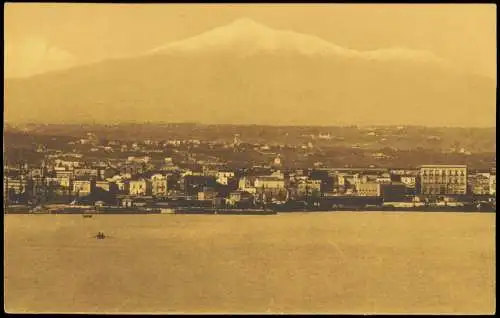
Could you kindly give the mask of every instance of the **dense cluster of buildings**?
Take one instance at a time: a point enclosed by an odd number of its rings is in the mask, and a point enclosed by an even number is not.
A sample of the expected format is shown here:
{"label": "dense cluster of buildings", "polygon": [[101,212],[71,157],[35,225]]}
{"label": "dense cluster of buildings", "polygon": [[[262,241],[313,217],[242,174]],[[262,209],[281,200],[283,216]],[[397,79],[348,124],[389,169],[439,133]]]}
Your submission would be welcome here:
{"label": "dense cluster of buildings", "polygon": [[471,171],[466,165],[423,165],[411,170],[364,168],[318,168],[290,170],[283,167],[283,161],[278,157],[266,166],[260,166],[232,171],[222,164],[213,164],[207,163],[194,168],[181,167],[170,158],[164,158],[162,162],[153,163],[148,155],[139,157],[130,157],[114,166],[97,161],[87,165],[79,158],[66,159],[54,158],[45,160],[39,167],[25,165],[9,166],[5,167],[4,181],[4,197],[7,203],[22,203],[33,204],[83,202],[119,206],[133,206],[146,200],[158,201],[179,200],[195,202],[209,202],[233,206],[254,206],[259,204],[274,203],[278,204],[293,201],[302,201],[311,202],[333,197],[374,197],[393,202],[412,202],[422,200],[457,200],[472,196],[478,196],[494,198],[496,194],[496,172],[494,168],[488,171]]}
{"label": "dense cluster of buildings", "polygon": [[[181,144],[189,146],[183,155],[180,150],[176,150],[178,157],[163,157],[164,151],[158,142],[148,140],[128,146],[112,141],[102,146],[94,135],[88,134],[85,138],[69,141],[71,145],[79,144],[89,148],[85,155],[78,152],[48,151],[44,145],[37,145],[35,151],[43,154],[43,161],[34,165],[21,162],[6,163],[4,167],[4,196],[6,204],[24,204],[35,205],[55,203],[66,204],[77,202],[115,206],[134,206],[149,202],[181,201],[185,204],[198,204],[207,203],[230,206],[253,206],[271,203],[304,202],[312,203],[339,197],[362,200],[366,198],[378,198],[385,202],[453,201],[469,199],[473,197],[486,198],[491,201],[496,197],[496,169],[476,171],[464,165],[423,165],[414,169],[360,168],[330,168],[318,165],[305,169],[294,169],[286,165],[278,152],[267,164],[241,168],[233,168],[216,156],[195,157],[189,150],[199,146],[200,142],[196,140],[170,141],[174,148]],[[125,157],[112,155],[116,151],[132,154]],[[236,137],[231,147],[239,147],[240,140]],[[93,152],[101,152],[101,156],[94,156]]]}

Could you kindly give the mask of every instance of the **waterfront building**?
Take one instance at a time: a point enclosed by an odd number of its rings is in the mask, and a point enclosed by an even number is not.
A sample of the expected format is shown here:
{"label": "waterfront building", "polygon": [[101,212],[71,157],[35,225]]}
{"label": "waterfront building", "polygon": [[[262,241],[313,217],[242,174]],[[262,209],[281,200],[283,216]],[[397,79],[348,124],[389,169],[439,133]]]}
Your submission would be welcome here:
{"label": "waterfront building", "polygon": [[467,195],[467,165],[424,165],[420,167],[420,193],[426,195]]}
{"label": "waterfront building", "polygon": [[229,205],[246,204],[248,204],[253,203],[254,199],[253,195],[247,192],[243,191],[232,191],[234,192],[230,192],[229,197],[227,201]]}
{"label": "waterfront building", "polygon": [[360,175],[357,173],[354,174],[344,173],[341,172],[336,174],[337,180],[336,184],[337,183],[340,186],[344,186],[355,185],[360,183]]}
{"label": "waterfront building", "polygon": [[138,178],[140,179],[130,180],[129,183],[129,194],[135,196],[142,196],[149,195],[151,192],[151,183],[150,181],[143,178]]}
{"label": "waterfront building", "polygon": [[260,189],[276,189],[276,190],[285,188],[285,180],[282,178],[275,176],[270,175],[272,176],[260,176],[255,178],[255,182],[254,184],[255,188]]}
{"label": "waterfront building", "polygon": [[29,182],[27,179],[19,178],[4,177],[4,197],[7,197],[7,195],[18,195],[24,193],[28,190],[29,186]]}
{"label": "waterfront building", "polygon": [[490,174],[489,182],[490,184],[490,190],[489,194],[492,196],[496,196],[496,172]]}
{"label": "waterfront building", "polygon": [[471,192],[475,195],[489,195],[490,193],[490,173],[470,173],[468,177],[468,185]]}
{"label": "waterfront building", "polygon": [[359,183],[356,185],[357,195],[360,196],[378,197],[381,196],[381,184],[377,182],[366,182],[364,183]]}
{"label": "waterfront building", "polygon": [[165,197],[167,194],[168,189],[167,184],[167,178],[165,175],[161,174],[155,174],[151,176],[152,190],[152,195],[154,196]]}
{"label": "waterfront building", "polygon": [[216,193],[213,188],[205,187],[204,186],[203,191],[198,192],[198,200],[203,201],[211,200],[215,199],[216,195]]}
{"label": "waterfront building", "polygon": [[96,181],[96,188],[99,188],[105,191],[110,192],[112,189],[112,184],[110,182],[106,181]]}
{"label": "waterfront building", "polygon": [[321,180],[305,179],[307,180],[300,179],[302,180],[298,180],[297,185],[297,194],[300,196],[313,196],[315,197],[320,196],[321,192],[321,188],[322,182]]}
{"label": "waterfront building", "polygon": [[246,176],[248,177],[243,177],[239,179],[238,186],[238,190],[254,194],[256,193],[255,182],[255,177],[250,177]]}
{"label": "waterfront building", "polygon": [[96,183],[95,180],[74,180],[72,183],[72,195],[77,196],[86,196],[92,194],[95,188]]}

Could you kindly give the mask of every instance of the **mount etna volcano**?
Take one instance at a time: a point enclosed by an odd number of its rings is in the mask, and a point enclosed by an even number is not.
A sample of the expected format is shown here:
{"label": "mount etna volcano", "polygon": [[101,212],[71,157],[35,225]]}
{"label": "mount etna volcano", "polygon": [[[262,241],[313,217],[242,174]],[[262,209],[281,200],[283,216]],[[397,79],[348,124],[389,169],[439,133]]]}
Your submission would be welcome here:
{"label": "mount etna volcano", "polygon": [[453,65],[430,52],[398,48],[383,49],[372,51],[358,51],[337,46],[318,37],[269,28],[249,19],[241,19],[232,23],[182,41],[166,44],[136,57],[101,61],[97,63],[20,79],[8,79],[4,81],[5,121],[14,123],[27,122],[43,123],[190,122],[217,124],[322,125],[368,124],[375,125],[480,126],[495,126],[496,82],[492,79],[460,71]]}

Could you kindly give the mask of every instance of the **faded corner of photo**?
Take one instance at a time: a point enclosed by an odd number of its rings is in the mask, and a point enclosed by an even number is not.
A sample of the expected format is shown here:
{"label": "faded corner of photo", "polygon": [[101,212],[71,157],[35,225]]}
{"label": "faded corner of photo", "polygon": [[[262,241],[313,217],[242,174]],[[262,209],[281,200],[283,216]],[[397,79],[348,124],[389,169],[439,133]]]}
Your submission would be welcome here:
{"label": "faded corner of photo", "polygon": [[496,310],[496,93],[497,87],[496,4],[234,4],[12,3],[4,4],[4,195],[4,313],[149,314],[494,314]]}

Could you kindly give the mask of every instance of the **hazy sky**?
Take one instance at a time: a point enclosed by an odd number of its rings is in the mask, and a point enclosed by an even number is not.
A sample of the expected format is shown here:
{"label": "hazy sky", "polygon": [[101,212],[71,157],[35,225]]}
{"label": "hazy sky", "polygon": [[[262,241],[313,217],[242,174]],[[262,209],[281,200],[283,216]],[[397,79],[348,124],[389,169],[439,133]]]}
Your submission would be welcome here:
{"label": "hazy sky", "polygon": [[231,22],[242,17],[247,17],[273,28],[290,30],[318,36],[337,45],[358,50],[368,50],[392,47],[404,47],[412,49],[428,50],[470,71],[496,78],[496,7],[492,4],[423,5],[419,4],[393,5],[330,4],[316,5],[258,5],[140,4],[29,4],[5,4],[5,68],[7,77],[28,75],[109,58],[139,54],[169,42],[183,39]]}

